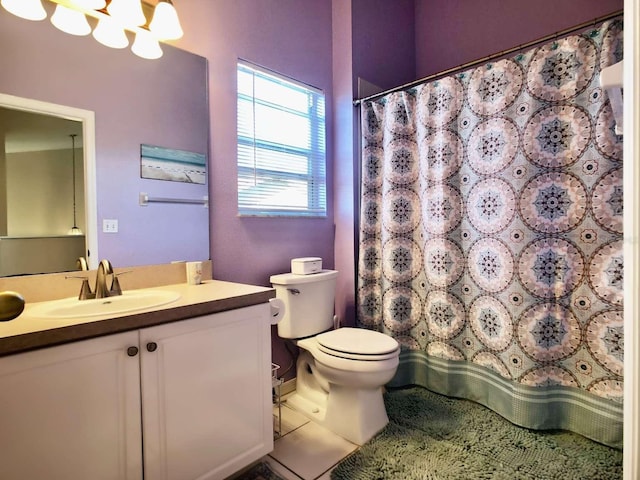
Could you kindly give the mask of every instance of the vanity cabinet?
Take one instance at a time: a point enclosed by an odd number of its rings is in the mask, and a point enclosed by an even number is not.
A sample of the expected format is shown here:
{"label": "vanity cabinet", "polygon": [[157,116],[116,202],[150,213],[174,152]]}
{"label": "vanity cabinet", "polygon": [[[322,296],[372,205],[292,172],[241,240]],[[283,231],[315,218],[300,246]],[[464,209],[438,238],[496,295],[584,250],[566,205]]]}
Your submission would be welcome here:
{"label": "vanity cabinet", "polygon": [[0,358],[0,478],[4,480],[42,479],[87,480],[114,480],[135,479],[158,480],[223,479],[271,451],[273,444],[271,401],[269,305],[262,304]]}
{"label": "vanity cabinet", "polygon": [[272,405],[270,372],[271,362],[270,309],[268,303],[140,330],[140,354],[145,480],[223,479],[271,451],[273,447]]}
{"label": "vanity cabinet", "polygon": [[138,360],[127,356],[127,346],[138,344],[138,333],[134,331],[0,358],[0,478],[4,480],[40,479],[71,480],[89,479],[104,480],[141,478],[140,385]]}

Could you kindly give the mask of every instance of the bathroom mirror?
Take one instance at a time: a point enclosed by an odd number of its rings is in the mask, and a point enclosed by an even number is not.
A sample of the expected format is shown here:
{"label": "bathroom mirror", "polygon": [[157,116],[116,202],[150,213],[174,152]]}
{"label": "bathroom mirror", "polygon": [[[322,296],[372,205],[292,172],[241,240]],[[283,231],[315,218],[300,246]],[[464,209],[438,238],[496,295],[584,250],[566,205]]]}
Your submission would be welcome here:
{"label": "bathroom mirror", "polygon": [[[87,256],[93,269],[102,258],[108,258],[115,267],[122,267],[209,259],[209,232],[208,183],[201,184],[141,178],[141,145],[150,145],[169,150],[189,152],[209,158],[209,120],[207,59],[168,45],[163,45],[164,56],[156,60],[140,59],[127,50],[116,50],[105,47],[90,37],[75,37],[59,31],[48,21],[29,22],[0,10],[0,63],[4,67],[0,79],[0,94],[61,107],[93,116],[93,123],[75,115],[69,116],[82,124],[82,135],[75,137],[83,143],[75,150],[83,156],[85,181],[90,170],[94,172],[94,180],[85,184],[84,204],[77,203],[77,215],[84,209]],[[153,199],[166,199],[170,201],[141,204],[142,193]],[[66,117],[57,112],[49,115]],[[83,195],[77,195],[78,203]]]}

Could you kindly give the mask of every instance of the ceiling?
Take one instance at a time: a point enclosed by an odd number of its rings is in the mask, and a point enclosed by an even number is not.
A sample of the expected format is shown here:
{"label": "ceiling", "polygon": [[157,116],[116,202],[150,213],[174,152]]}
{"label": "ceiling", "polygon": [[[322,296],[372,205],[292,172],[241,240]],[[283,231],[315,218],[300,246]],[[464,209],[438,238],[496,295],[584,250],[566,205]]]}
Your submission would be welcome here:
{"label": "ceiling", "polygon": [[77,148],[82,146],[82,122],[75,121],[53,116],[0,107],[0,134],[4,132],[5,153],[13,153],[31,151],[53,150],[71,148],[71,134],[77,134],[75,142]]}

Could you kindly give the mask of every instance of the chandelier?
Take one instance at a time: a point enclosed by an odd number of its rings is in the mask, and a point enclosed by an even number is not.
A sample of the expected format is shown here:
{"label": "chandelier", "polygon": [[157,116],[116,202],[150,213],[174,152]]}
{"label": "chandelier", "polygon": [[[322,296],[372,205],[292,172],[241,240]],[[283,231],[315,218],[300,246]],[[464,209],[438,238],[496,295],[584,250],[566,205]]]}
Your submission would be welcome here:
{"label": "chandelier", "polygon": [[[91,33],[98,42],[112,48],[122,49],[129,45],[128,31],[136,36],[130,50],[142,58],[153,59],[160,58],[163,53],[158,41],[173,40],[180,38],[183,34],[177,13],[171,0],[159,0],[155,8],[139,0],[47,0],[57,5],[50,19],[53,25],[60,30],[72,35],[83,36]],[[24,19],[39,21],[48,17],[41,0],[0,0],[0,4],[9,12]],[[86,17],[97,19],[97,25],[93,29]],[[149,21],[144,11],[151,12]]]}

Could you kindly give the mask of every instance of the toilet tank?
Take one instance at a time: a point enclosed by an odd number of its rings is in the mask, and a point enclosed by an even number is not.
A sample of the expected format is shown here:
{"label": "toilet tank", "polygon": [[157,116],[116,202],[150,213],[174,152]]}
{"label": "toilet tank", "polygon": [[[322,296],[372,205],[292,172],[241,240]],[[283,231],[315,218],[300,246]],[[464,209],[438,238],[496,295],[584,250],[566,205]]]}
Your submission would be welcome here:
{"label": "toilet tank", "polygon": [[270,276],[270,281],[276,291],[276,297],[283,300],[285,304],[285,313],[283,317],[278,323],[278,335],[282,338],[301,338],[311,336],[327,330],[333,327],[334,306],[336,281],[338,272],[333,270],[323,270],[317,273],[305,275],[288,273]]}

